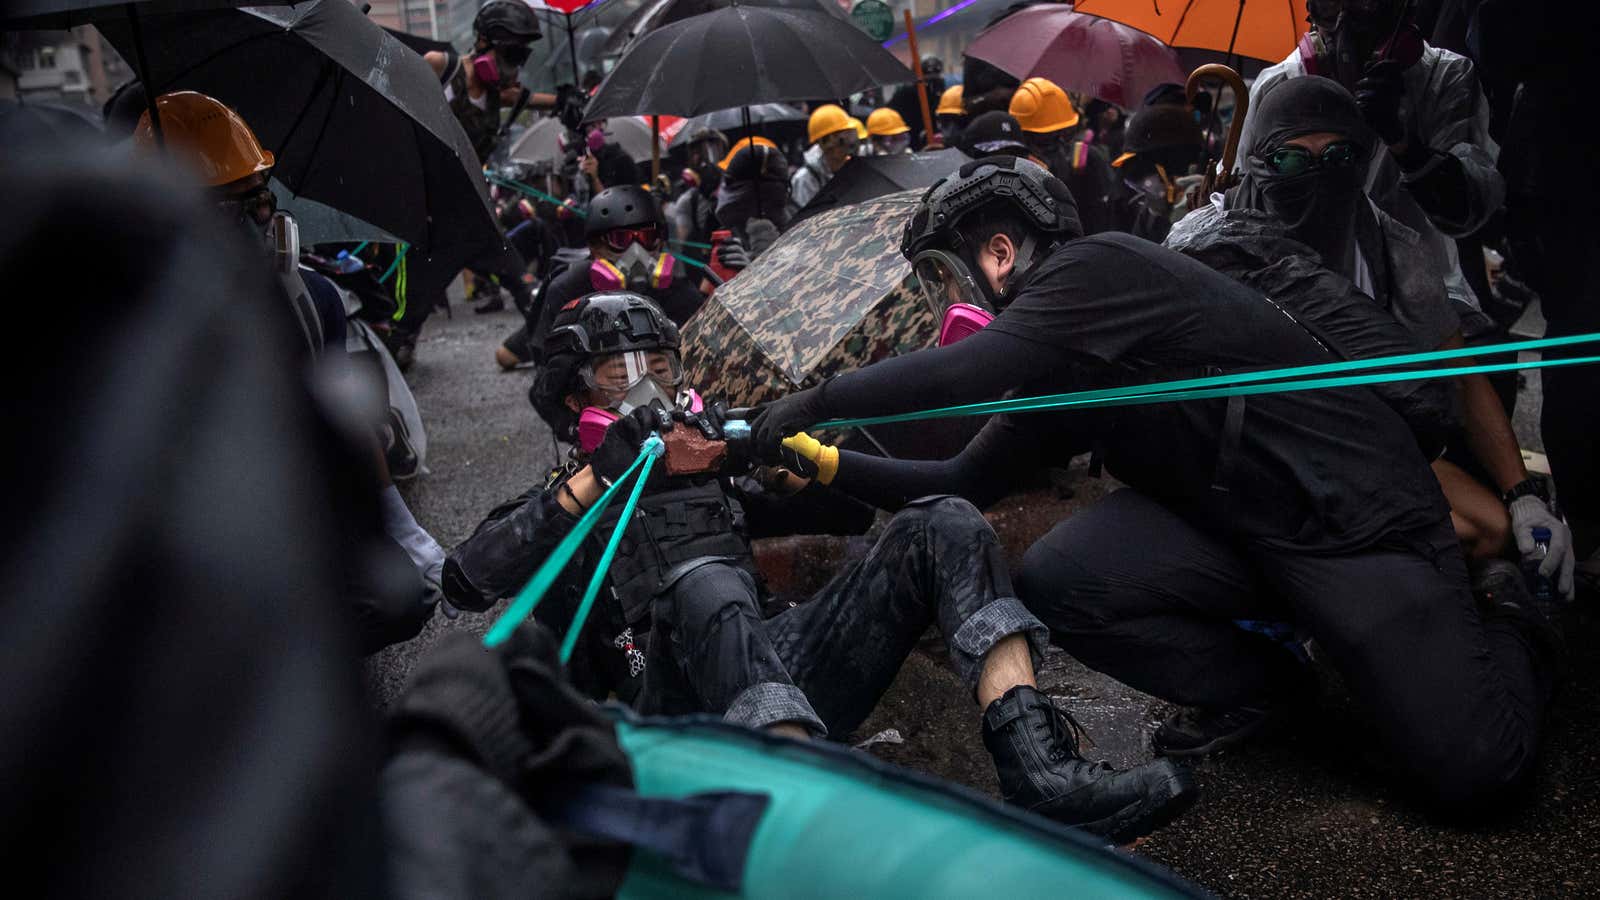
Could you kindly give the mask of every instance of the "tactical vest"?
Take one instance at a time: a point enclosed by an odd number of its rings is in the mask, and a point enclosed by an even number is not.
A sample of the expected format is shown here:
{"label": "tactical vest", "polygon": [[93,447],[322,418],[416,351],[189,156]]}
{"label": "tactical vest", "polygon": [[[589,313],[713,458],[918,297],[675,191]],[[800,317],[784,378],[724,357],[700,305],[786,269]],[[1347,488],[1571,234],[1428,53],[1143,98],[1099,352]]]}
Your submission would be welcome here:
{"label": "tactical vest", "polygon": [[[643,495],[623,535],[608,574],[609,585],[621,607],[626,624],[633,625],[645,617],[665,575],[678,564],[700,557],[728,557],[732,563],[755,573],[754,561],[745,534],[744,512],[736,500],[727,495],[720,481],[712,477],[697,484],[686,479],[665,489]],[[609,536],[619,518],[622,504],[617,504],[606,512],[594,533]]]}
{"label": "tactical vest", "polygon": [[497,144],[500,127],[500,108],[498,91],[486,91],[486,108],[480,109],[473,104],[469,96],[465,68],[470,62],[463,58],[449,82],[451,90],[450,108],[462,126],[479,158],[480,164],[486,162]]}

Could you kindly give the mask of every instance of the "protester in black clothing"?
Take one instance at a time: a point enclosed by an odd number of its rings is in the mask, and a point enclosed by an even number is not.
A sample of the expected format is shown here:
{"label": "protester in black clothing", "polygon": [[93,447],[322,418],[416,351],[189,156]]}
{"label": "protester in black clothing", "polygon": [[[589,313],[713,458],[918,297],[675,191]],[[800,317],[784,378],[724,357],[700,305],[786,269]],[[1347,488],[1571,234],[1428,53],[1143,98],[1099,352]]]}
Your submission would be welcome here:
{"label": "protester in black clothing", "polygon": [[654,196],[642,187],[627,185],[602,191],[589,202],[584,222],[589,248],[589,258],[571,263],[548,278],[539,294],[537,306],[528,311],[526,322],[496,349],[496,360],[504,369],[537,360],[554,316],[574,300],[595,291],[625,289],[645,295],[658,304],[675,324],[683,324],[704,303],[697,274],[667,251],[665,218]]}
{"label": "protester in black clothing", "polygon": [[[802,736],[848,736],[869,714],[920,637],[936,622],[945,636],[953,665],[984,708],[983,732],[1008,800],[1122,842],[1147,833],[1183,811],[1196,795],[1191,776],[1164,760],[1121,772],[1081,759],[1071,721],[1034,688],[1033,672],[1045,629],[1014,599],[996,534],[973,506],[953,497],[927,497],[910,504],[890,521],[867,558],[851,564],[811,599],[763,621],[764,590],[756,572],[744,523],[796,518],[787,503],[828,507],[833,466],[790,456],[805,477],[783,468],[752,469],[746,452],[731,447],[721,468],[696,475],[653,472],[609,570],[602,605],[585,626],[572,664],[576,682],[598,697],[613,691],[647,713],[716,713],[731,722]],[[492,513],[474,536],[450,554],[445,577],[451,602],[482,610],[521,587],[607,486],[623,476],[653,431],[669,439],[680,428],[720,441],[723,412],[715,403],[707,410],[683,384],[676,327],[646,299],[630,293],[596,293],[557,315],[536,390],[541,408],[565,411],[557,431],[576,429],[580,450],[550,479]],[[534,614],[554,628],[568,630],[600,545],[591,540]],[[601,517],[597,535],[609,535],[621,512],[613,508]]]}
{"label": "protester in black clothing", "polygon": [[[1257,212],[1291,239],[1314,249],[1322,265],[1346,278],[1413,333],[1421,349],[1451,349],[1463,346],[1460,322],[1444,289],[1444,271],[1428,264],[1418,235],[1370,203],[1363,189],[1365,171],[1376,144],[1353,95],[1331,79],[1311,76],[1286,81],[1264,99],[1256,115],[1256,144],[1245,149],[1245,174],[1222,208],[1206,207],[1181,223],[1179,243],[1205,242],[1228,220]],[[1513,546],[1530,558],[1535,551],[1534,529],[1547,529],[1551,535],[1541,567],[1565,596],[1572,594],[1573,564],[1571,533],[1551,507],[1542,481],[1530,480],[1509,420],[1487,376],[1464,375],[1455,383],[1464,422],[1450,436],[1451,452],[1431,464],[1451,507],[1451,518],[1469,561],[1499,560]]]}
{"label": "protester in black clothing", "polygon": [[[1593,4],[1484,0],[1478,11],[1479,59],[1487,87],[1499,86],[1496,107],[1508,110],[1499,162],[1507,187],[1505,228],[1510,255],[1508,267],[1538,291],[1548,337],[1600,332],[1600,281],[1594,264],[1600,257],[1600,233],[1594,219],[1600,192],[1600,177],[1592,158],[1592,144],[1576,136],[1593,114],[1593,103],[1575,85],[1573,63],[1592,54],[1597,14]],[[1600,597],[1600,433],[1594,425],[1594,402],[1600,395],[1600,366],[1582,365],[1543,370],[1540,429],[1563,509],[1571,521],[1578,557],[1577,578],[1580,590]],[[1594,355],[1593,344],[1544,350],[1545,358]]]}
{"label": "protester in black clothing", "polygon": [[1176,103],[1164,102],[1146,105],[1129,119],[1125,133],[1124,152],[1111,162],[1118,181],[1110,205],[1110,230],[1123,231],[1158,242],[1165,239],[1175,217],[1180,218],[1190,172],[1199,167],[1203,133],[1192,110],[1183,104],[1181,92]]}
{"label": "protester in black clothing", "polygon": [[[897,112],[905,123],[910,125],[912,138],[911,145],[914,150],[921,150],[932,136],[926,134],[923,125],[921,97],[915,83],[897,87],[886,105]],[[937,56],[922,57],[921,65],[930,113],[941,97],[946,88],[943,76],[943,62]]]}
{"label": "protester in black clothing", "polygon": [[[1128,488],[1060,525],[1028,551],[1017,581],[1024,600],[1073,656],[1142,690],[1184,705],[1154,736],[1161,753],[1192,756],[1243,739],[1302,698],[1308,679],[1284,647],[1236,627],[1235,619],[1286,619],[1313,635],[1376,724],[1376,740],[1408,783],[1438,805],[1468,813],[1522,785],[1536,754],[1557,638],[1517,580],[1500,586],[1481,611],[1474,601],[1443,498],[1407,423],[1369,390],[1338,390],[995,417],[958,457],[944,461],[893,461],[841,451],[835,486],[890,508],[933,491],[953,491],[982,504],[998,499],[1018,477],[1092,448]],[[885,361],[766,405],[753,425],[757,453],[771,455],[784,435],[825,419],[901,412],[941,405],[1157,381],[1190,375],[1328,362],[1335,358],[1309,331],[1266,298],[1192,260],[1148,242],[1113,233],[1081,239],[1070,193],[1029,161],[993,157],[968,164],[930,190],[901,244],[931,300],[1000,310],[990,325],[958,343]]]}
{"label": "protester in black clothing", "polygon": [[[789,185],[789,169],[781,150],[748,140],[737,143],[726,167],[717,195],[716,215],[721,227],[732,230],[748,255],[731,266],[737,268],[775,243],[781,229],[788,223]],[[722,254],[721,265],[727,265],[726,254]]]}

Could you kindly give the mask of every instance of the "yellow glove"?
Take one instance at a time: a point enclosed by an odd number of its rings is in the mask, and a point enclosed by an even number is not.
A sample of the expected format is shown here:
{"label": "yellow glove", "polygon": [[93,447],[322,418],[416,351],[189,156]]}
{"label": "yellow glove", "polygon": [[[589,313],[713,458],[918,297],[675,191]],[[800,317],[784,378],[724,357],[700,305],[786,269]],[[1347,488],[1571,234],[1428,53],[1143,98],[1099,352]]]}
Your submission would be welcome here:
{"label": "yellow glove", "polygon": [[837,447],[825,444],[803,432],[782,439],[781,447],[782,465],[801,477],[812,478],[825,485],[830,484],[838,472],[840,454]]}

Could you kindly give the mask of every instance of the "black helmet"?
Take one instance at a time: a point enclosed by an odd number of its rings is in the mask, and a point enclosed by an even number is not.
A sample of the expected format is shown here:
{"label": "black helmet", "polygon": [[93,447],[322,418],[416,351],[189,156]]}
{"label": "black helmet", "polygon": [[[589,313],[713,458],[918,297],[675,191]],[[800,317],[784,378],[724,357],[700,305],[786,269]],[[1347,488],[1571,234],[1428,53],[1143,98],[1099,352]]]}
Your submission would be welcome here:
{"label": "black helmet", "polygon": [[936,56],[928,56],[921,59],[921,71],[925,77],[941,76],[944,70],[944,65],[941,59]]}
{"label": "black helmet", "polygon": [[965,163],[958,172],[943,178],[928,189],[903,234],[900,251],[908,259],[929,248],[961,250],[962,239],[958,229],[962,221],[974,213],[998,204],[1010,206],[1032,228],[1057,241],[1082,236],[1083,232],[1075,202],[1066,186],[1043,167],[1030,160],[1011,156],[991,156]]}
{"label": "black helmet", "polygon": [[665,228],[665,220],[658,203],[650,192],[637,185],[625,184],[603,190],[592,198],[588,205],[585,226],[585,237],[592,238],[617,228],[639,227],[652,224]]}
{"label": "black helmet", "polygon": [[542,35],[537,18],[530,6],[520,0],[491,0],[482,6],[476,15],[473,26],[476,34],[491,41],[523,44],[540,39]]}
{"label": "black helmet", "polygon": [[677,327],[652,300],[627,290],[589,294],[569,303],[555,314],[544,342],[544,363],[529,391],[530,401],[542,418],[553,428],[560,439],[570,441],[576,437],[576,417],[565,404],[565,398],[578,387],[582,367],[594,356],[636,350],[678,350],[680,341]]}
{"label": "black helmet", "polygon": [[679,334],[677,327],[655,302],[644,296],[628,291],[608,291],[588,294],[570,303],[554,316],[545,344],[546,358],[571,354],[587,357],[636,350],[678,350]]}

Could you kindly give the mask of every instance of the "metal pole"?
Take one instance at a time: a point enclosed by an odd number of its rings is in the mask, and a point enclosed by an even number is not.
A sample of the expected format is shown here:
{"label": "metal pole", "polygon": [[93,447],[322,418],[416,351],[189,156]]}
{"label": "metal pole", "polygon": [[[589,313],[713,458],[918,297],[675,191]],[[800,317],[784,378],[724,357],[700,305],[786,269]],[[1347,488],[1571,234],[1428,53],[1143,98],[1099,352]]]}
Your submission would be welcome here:
{"label": "metal pole", "polygon": [[131,36],[134,44],[135,56],[135,64],[145,91],[154,140],[158,148],[165,148],[164,135],[158,110],[157,96],[149,74],[148,65],[135,3],[128,3],[125,7],[129,20]]}
{"label": "metal pole", "polygon": [[927,88],[923,73],[911,9],[905,9],[904,18],[908,39],[908,45],[914,73],[916,77],[916,85],[924,127],[924,141],[931,140],[935,133]]}

